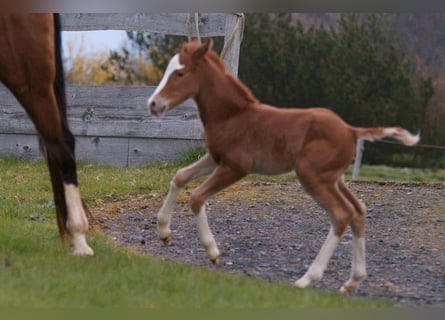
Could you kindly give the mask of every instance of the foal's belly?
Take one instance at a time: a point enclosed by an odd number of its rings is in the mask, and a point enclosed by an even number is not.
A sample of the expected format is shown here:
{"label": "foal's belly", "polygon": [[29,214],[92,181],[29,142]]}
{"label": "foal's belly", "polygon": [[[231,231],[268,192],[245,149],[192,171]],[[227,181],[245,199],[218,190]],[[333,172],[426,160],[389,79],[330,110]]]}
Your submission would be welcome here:
{"label": "foal's belly", "polygon": [[287,173],[295,169],[295,161],[291,161],[288,159],[280,159],[264,158],[259,159],[254,159],[251,172],[253,173],[269,175],[275,175]]}

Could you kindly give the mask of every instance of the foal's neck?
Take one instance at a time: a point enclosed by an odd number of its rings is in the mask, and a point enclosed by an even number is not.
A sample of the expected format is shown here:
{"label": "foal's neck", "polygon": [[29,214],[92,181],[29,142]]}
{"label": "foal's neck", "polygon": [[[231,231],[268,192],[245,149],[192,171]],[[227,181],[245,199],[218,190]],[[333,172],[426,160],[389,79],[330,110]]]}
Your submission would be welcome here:
{"label": "foal's neck", "polygon": [[250,108],[253,104],[258,102],[249,89],[237,79],[221,67],[221,62],[214,61],[215,57],[209,57],[206,61],[206,65],[202,67],[202,79],[199,92],[195,99],[199,109],[200,115],[204,125],[209,121],[213,120],[220,121],[230,118]]}

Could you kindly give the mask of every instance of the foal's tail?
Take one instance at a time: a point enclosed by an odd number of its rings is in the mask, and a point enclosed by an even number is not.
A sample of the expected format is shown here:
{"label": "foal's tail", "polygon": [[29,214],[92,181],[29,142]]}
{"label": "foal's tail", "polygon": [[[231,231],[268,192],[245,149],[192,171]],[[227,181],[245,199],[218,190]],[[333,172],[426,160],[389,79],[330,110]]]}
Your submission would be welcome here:
{"label": "foal's tail", "polygon": [[420,139],[420,134],[415,135],[411,133],[405,129],[398,127],[384,127],[364,128],[352,127],[352,129],[356,137],[356,138],[360,138],[369,141],[373,141],[384,138],[391,138],[397,140],[401,142],[405,145],[410,146],[415,145]]}

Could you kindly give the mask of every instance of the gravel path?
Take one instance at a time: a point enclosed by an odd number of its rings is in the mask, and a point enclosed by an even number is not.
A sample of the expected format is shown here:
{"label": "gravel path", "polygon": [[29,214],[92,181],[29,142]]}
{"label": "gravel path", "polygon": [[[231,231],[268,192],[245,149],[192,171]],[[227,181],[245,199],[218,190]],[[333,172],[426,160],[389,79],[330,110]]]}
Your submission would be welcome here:
{"label": "gravel path", "polygon": [[[219,194],[208,202],[208,220],[222,255],[219,265],[213,266],[208,259],[197,238],[196,222],[188,206],[190,191],[185,191],[180,199],[172,221],[172,242],[166,247],[156,237],[156,214],[162,203],[164,195],[151,194],[121,202],[106,204],[94,209],[94,214],[99,225],[120,245],[130,247],[157,257],[179,261],[191,265],[205,266],[233,273],[241,273],[268,281],[283,281],[291,284],[305,273],[320,248],[328,232],[329,226],[327,216],[302,189],[298,183],[270,183],[242,181]],[[350,188],[367,206],[367,261],[368,279],[364,281],[355,295],[366,297],[388,297],[398,306],[426,306],[445,307],[445,184],[365,183],[348,183]],[[348,230],[336,250],[321,281],[312,286],[328,290],[337,290],[349,276],[351,255],[351,234]]]}

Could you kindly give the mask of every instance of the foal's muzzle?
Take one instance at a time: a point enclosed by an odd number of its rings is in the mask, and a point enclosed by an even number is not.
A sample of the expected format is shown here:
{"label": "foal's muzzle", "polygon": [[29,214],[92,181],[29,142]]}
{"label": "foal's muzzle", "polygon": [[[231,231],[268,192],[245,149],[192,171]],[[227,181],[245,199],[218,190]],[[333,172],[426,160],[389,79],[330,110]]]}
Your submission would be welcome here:
{"label": "foal's muzzle", "polygon": [[159,117],[163,115],[167,110],[168,105],[165,99],[153,97],[150,97],[147,102],[148,108],[149,108],[151,113],[156,116]]}

